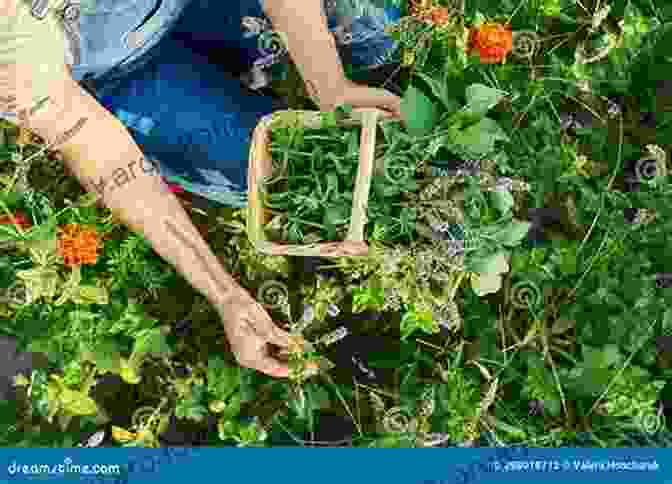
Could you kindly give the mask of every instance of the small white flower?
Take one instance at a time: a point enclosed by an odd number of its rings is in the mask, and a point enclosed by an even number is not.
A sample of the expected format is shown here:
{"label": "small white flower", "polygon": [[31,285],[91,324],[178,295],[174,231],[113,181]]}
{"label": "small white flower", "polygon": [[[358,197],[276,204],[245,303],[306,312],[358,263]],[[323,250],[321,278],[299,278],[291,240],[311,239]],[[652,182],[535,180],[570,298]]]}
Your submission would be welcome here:
{"label": "small white flower", "polygon": [[325,345],[329,346],[341,340],[346,337],[349,333],[348,329],[342,326],[331,332],[325,335],[320,338],[320,342]]}
{"label": "small white flower", "polygon": [[85,446],[86,447],[96,447],[100,445],[103,441],[105,437],[106,434],[104,430],[95,433],[86,441]]}
{"label": "small white flower", "polygon": [[332,317],[336,317],[341,312],[339,308],[334,304],[330,304],[327,309],[327,313]]}
{"label": "small white flower", "polygon": [[621,114],[622,112],[620,105],[614,101],[608,100],[608,115],[613,118]]}
{"label": "small white flower", "polygon": [[512,190],[513,186],[513,181],[511,178],[507,177],[499,177],[496,182],[495,191],[500,192],[509,192]]}

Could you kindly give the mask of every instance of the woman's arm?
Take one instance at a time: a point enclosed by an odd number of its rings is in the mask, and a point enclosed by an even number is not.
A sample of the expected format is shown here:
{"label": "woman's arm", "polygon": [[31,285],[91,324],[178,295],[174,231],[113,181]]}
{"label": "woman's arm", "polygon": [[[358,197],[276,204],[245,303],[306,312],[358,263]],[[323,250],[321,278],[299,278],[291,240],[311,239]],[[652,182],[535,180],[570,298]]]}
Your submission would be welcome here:
{"label": "woman's arm", "polygon": [[307,89],[321,109],[330,110],[335,107],[347,84],[347,79],[338,53],[333,35],[329,31],[321,0],[263,0],[265,12],[271,20],[274,30],[282,35],[291,56],[304,80]]}
{"label": "woman's arm", "polygon": [[330,111],[342,104],[348,104],[357,108],[378,108],[387,117],[402,119],[400,98],[389,91],[356,84],[346,78],[333,35],[329,31],[321,0],[263,0],[265,12],[271,20],[274,30],[282,36],[287,44],[287,48],[305,83],[309,93],[321,110]]}
{"label": "woman's arm", "polygon": [[[158,254],[170,263],[200,292],[214,305],[225,304],[231,295],[241,289],[230,275],[226,273],[219,261],[202,238],[178,200],[167,188],[160,177],[159,169],[144,158],[143,154],[123,124],[118,120],[71,78],[54,79],[49,99],[41,110],[23,121],[22,125],[40,136],[55,149],[61,151],[68,166],[88,191],[95,191],[101,198],[102,203],[112,210],[125,224],[144,235]],[[3,70],[12,69],[7,65]]]}

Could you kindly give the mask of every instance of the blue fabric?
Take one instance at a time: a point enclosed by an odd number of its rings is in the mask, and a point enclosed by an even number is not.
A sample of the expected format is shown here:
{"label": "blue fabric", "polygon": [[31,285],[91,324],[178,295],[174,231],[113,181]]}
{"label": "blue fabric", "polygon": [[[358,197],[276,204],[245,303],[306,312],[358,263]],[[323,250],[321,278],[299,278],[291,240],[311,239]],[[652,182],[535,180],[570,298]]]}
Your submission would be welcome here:
{"label": "blue fabric", "polygon": [[[244,207],[247,202],[247,167],[251,134],[259,119],[273,110],[273,99],[251,94],[228,71],[246,72],[273,57],[266,67],[282,61],[283,55],[273,56],[274,50],[263,47],[273,33],[259,0],[96,0],[94,9],[82,17],[82,63],[72,69],[76,79],[87,80],[87,89],[126,125],[148,159],[155,159],[166,179],[180,184],[188,191],[229,206]],[[375,8],[379,15],[357,13],[349,9],[339,17],[333,11],[329,23],[337,28],[345,18],[350,39],[342,48],[349,49],[353,63],[375,65],[381,63],[394,44],[383,30],[386,23],[398,17],[398,9]],[[135,32],[141,32],[141,45],[133,50],[126,39]],[[225,60],[224,65],[213,64],[212,56]],[[259,28],[250,33],[249,26],[256,23]]]}
{"label": "blue fabric", "polygon": [[171,38],[161,42],[149,61],[99,98],[100,102],[128,127],[134,139],[142,149],[147,158],[157,160],[162,174],[170,181],[177,182],[189,191],[229,206],[245,207],[247,199],[247,166],[251,135],[260,117],[273,111],[272,98],[245,92],[239,81],[226,72],[225,68],[209,63],[206,57],[191,50],[179,40]]}
{"label": "blue fabric", "polygon": [[[240,14],[257,14],[261,11],[256,2],[232,2],[223,9],[222,2],[194,0],[184,9],[163,10],[164,18],[152,20],[157,25],[171,28],[163,31],[163,39],[149,49],[141,48],[125,55],[128,60],[120,64],[106,66],[101,56],[83,55],[89,62],[80,68],[80,79],[88,72],[95,72],[87,86],[94,96],[125,125],[147,159],[155,161],[165,179],[179,184],[188,191],[227,206],[244,207],[247,202],[247,168],[251,134],[259,119],[273,110],[273,100],[266,96],[255,95],[245,90],[239,81],[227,72],[233,66],[213,64],[206,55],[210,50],[225,49],[236,58],[237,66],[255,49],[256,39],[243,39]],[[105,44],[90,28],[94,23],[82,23],[82,34],[88,45]],[[116,23],[114,35],[109,26],[106,35],[115,37],[134,28]],[[237,3],[251,5],[233,14],[230,9]],[[98,60],[92,69],[92,57]],[[176,2],[184,0],[161,0]]]}
{"label": "blue fabric", "polygon": [[83,2],[80,9],[79,28],[81,35],[80,49],[81,57],[80,62],[72,66],[72,76],[77,80],[89,79],[108,80],[122,77],[140,67],[143,61],[148,60],[147,53],[151,51],[165,35],[173,29],[186,7],[194,0],[97,0]]}

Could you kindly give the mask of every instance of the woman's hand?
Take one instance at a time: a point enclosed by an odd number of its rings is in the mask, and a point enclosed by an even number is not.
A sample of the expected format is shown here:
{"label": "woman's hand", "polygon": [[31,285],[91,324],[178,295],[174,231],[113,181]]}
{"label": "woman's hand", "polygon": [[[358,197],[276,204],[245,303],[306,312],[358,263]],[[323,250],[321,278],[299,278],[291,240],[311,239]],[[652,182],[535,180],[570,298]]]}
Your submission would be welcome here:
{"label": "woman's hand", "polygon": [[346,79],[338,89],[329,89],[332,92],[320,94],[311,83],[307,83],[310,93],[323,111],[333,111],[338,105],[348,104],[356,108],[377,108],[383,111],[383,117],[392,119],[403,120],[401,109],[401,98],[389,91],[379,88],[374,88],[358,84]]}
{"label": "woman's hand", "polygon": [[285,378],[289,376],[288,365],[272,357],[269,351],[268,344],[270,343],[283,349],[287,352],[291,345],[290,335],[275,325],[264,308],[243,288],[236,288],[223,304],[219,304],[216,308],[224,324],[226,334],[237,361],[243,367],[252,368],[271,376],[279,378]]}

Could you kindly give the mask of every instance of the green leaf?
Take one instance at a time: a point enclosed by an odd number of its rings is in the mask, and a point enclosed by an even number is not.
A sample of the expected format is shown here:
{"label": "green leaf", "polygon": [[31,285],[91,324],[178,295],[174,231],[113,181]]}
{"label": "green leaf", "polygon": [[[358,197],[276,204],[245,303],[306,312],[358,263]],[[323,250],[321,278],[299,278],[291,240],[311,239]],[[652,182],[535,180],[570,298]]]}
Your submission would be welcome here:
{"label": "green leaf", "polygon": [[422,136],[428,134],[434,127],[438,119],[438,111],[433,101],[421,91],[412,85],[406,92],[402,100],[401,109],[403,117],[406,122],[407,131],[413,136]]}
{"label": "green leaf", "polygon": [[426,74],[419,72],[415,74],[428,84],[434,96],[440,101],[447,112],[452,114],[459,110],[460,106],[457,100],[453,98],[449,95],[448,86],[447,82],[442,82],[435,79]]}
{"label": "green leaf", "polygon": [[602,350],[603,357],[604,363],[607,367],[615,365],[621,362],[622,356],[619,349],[617,345],[611,344],[605,346]]}
{"label": "green leaf", "polygon": [[65,387],[61,387],[61,392],[59,396],[63,409],[69,413],[77,416],[94,415],[98,412],[98,408],[94,400],[90,397],[82,392],[74,391]]}
{"label": "green leaf", "polygon": [[472,274],[471,281],[472,288],[479,297],[489,294],[496,293],[501,289],[502,281],[502,276],[495,273],[485,273],[483,274]]}
{"label": "green leaf", "polygon": [[329,225],[336,226],[348,223],[351,209],[351,207],[347,207],[343,205],[332,205],[325,210],[323,220],[323,225]]}
{"label": "green leaf", "polygon": [[228,419],[232,419],[240,414],[241,404],[241,394],[237,391],[231,398],[231,399],[223,412],[222,417]]}
{"label": "green leaf", "polygon": [[211,357],[208,362],[207,379],[207,384],[208,392],[218,399],[225,400],[235,391],[241,386],[241,380],[240,367],[229,365],[220,357]]}
{"label": "green leaf", "polygon": [[493,206],[503,214],[508,213],[513,207],[515,203],[512,194],[508,191],[495,191],[489,192],[490,196]]}
{"label": "green leaf", "polygon": [[622,356],[617,345],[609,344],[611,345],[606,345],[602,348],[595,348],[587,346],[583,347],[584,368],[600,369],[606,369],[621,362]]}
{"label": "green leaf", "polygon": [[491,255],[488,257],[476,260],[469,267],[470,271],[479,273],[480,274],[501,274],[509,271],[509,265],[507,259],[507,252],[500,252]]}
{"label": "green leaf", "polygon": [[498,140],[508,141],[509,138],[496,121],[489,118],[484,118],[477,123],[461,130],[456,130],[451,133],[452,137],[451,141],[467,152],[474,158],[480,158],[485,156],[494,151],[495,143]]}
{"label": "green leaf", "polygon": [[473,21],[474,28],[479,28],[481,25],[487,21],[486,17],[479,11],[477,10],[474,15],[474,23]]}
{"label": "green leaf", "polygon": [[672,308],[668,308],[664,313],[662,324],[663,333],[667,335],[672,335]]}
{"label": "green leaf", "polygon": [[116,373],[120,371],[121,367],[121,358],[119,345],[113,340],[99,341],[90,351],[87,350],[83,351],[83,359],[93,362],[98,370],[102,372],[111,372]]}
{"label": "green leaf", "polygon": [[465,111],[472,115],[480,117],[484,116],[488,111],[494,107],[506,96],[505,92],[487,86],[482,84],[472,84],[466,88],[466,94],[467,106],[465,107]]}
{"label": "green leaf", "polygon": [[495,234],[495,239],[505,246],[512,247],[520,243],[526,236],[531,226],[531,223],[527,222],[514,221],[503,230]]}
{"label": "green leaf", "polygon": [[556,417],[561,414],[561,400],[558,398],[548,397],[543,400],[544,402],[544,407],[550,416]]}
{"label": "green leaf", "polygon": [[163,333],[163,328],[154,328],[149,330],[145,330],[139,333],[135,342],[133,350],[134,358],[138,358],[144,355],[152,354],[150,355],[161,356],[171,354],[171,349]]}

